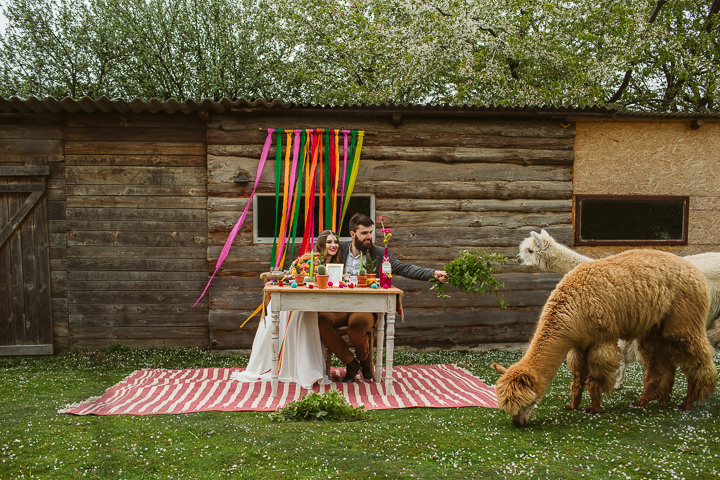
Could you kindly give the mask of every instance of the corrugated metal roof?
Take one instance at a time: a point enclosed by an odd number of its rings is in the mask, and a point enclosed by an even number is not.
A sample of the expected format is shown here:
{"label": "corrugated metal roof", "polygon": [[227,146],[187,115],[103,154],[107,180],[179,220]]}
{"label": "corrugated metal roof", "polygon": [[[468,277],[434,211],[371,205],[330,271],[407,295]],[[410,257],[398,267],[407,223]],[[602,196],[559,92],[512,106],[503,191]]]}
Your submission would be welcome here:
{"label": "corrugated metal roof", "polygon": [[512,107],[435,104],[386,104],[372,105],[368,104],[336,105],[299,104],[277,100],[268,101],[261,99],[252,100],[223,98],[219,100],[205,99],[197,101],[191,99],[180,102],[174,99],[164,100],[153,99],[149,100],[134,99],[130,100],[116,99],[112,100],[104,96],[96,99],[85,97],[79,99],[67,98],[59,100],[52,97],[41,99],[33,96],[23,99],[16,97],[6,98],[0,96],[0,113],[109,113],[161,113],[170,114],[181,113],[188,114],[196,112],[221,113],[246,110],[331,110],[337,112],[369,113],[394,112],[400,113],[411,112],[446,115],[459,114],[502,116],[546,117],[551,116],[614,118],[621,117],[658,118],[720,119],[720,113],[656,112],[619,110],[595,106],[576,107],[543,105],[539,106],[516,106]]}

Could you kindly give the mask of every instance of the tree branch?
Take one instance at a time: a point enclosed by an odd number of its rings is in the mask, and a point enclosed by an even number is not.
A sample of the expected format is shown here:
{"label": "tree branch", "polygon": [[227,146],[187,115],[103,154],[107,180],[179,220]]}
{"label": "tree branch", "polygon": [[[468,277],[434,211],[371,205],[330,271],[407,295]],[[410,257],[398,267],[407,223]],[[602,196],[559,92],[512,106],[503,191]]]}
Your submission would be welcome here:
{"label": "tree branch", "polygon": [[[615,93],[608,101],[608,103],[615,103],[620,99],[627,88],[631,79],[634,67],[637,65],[637,62],[632,62],[630,68],[626,71],[622,82]],[[649,19],[648,24],[651,25],[654,23],[662,8],[669,0],[658,0],[654,10]],[[716,2],[719,0],[715,0]]]}

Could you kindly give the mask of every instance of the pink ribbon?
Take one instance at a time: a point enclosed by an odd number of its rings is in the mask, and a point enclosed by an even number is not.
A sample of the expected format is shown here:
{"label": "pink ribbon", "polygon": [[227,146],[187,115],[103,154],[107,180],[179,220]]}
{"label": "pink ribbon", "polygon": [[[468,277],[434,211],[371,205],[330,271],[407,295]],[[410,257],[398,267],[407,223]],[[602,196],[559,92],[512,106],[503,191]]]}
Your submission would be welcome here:
{"label": "pink ribbon", "polygon": [[193,308],[203,298],[220,266],[228,255],[233,242],[243,224],[255,193],[267,158],[272,141],[272,135],[273,129],[268,128],[268,134],[262,152],[252,193],[249,198],[244,211],[230,233],[227,239],[219,257],[214,271],[205,288],[200,296],[193,305]]}
{"label": "pink ribbon", "polygon": [[[340,180],[342,184],[340,208],[338,213],[339,217],[339,222],[342,222],[342,212],[344,203],[345,191],[346,177],[347,171],[348,149],[348,135],[350,132],[350,130],[342,130],[344,137],[344,157],[343,174]],[[337,224],[338,235],[342,228],[341,224]]]}

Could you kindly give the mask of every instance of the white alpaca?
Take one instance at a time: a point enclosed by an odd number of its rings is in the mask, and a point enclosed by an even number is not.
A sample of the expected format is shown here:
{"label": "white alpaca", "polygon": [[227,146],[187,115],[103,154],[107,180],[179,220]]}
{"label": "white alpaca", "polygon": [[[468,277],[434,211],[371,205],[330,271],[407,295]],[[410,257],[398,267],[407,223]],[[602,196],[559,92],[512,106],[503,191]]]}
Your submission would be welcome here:
{"label": "white alpaca", "polygon": [[[542,271],[565,274],[580,264],[594,260],[592,258],[582,255],[559,243],[544,230],[539,234],[531,230],[531,236],[522,241],[516,258],[520,264],[533,266]],[[711,328],[720,315],[720,252],[710,252],[683,257],[697,267],[705,276],[710,292],[710,309],[706,325],[707,330]],[[627,364],[640,360],[636,341],[627,341],[621,340],[617,343],[621,351],[621,360],[617,374],[615,389],[623,388]]]}

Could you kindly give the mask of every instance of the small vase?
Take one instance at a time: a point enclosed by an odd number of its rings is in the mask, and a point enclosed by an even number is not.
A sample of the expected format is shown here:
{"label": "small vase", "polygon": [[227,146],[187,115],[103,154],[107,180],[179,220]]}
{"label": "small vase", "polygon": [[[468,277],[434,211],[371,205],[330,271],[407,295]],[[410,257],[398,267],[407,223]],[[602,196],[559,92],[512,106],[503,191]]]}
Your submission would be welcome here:
{"label": "small vase", "polygon": [[295,283],[299,286],[304,284],[305,275],[303,274],[299,274],[294,276],[295,282]]}
{"label": "small vase", "polygon": [[326,289],[328,286],[328,281],[329,275],[321,275],[317,274],[315,275],[317,286],[320,289]]}
{"label": "small vase", "polygon": [[367,277],[366,275],[364,276],[358,275],[357,278],[357,286],[360,287],[365,287],[367,286],[366,281]]}

